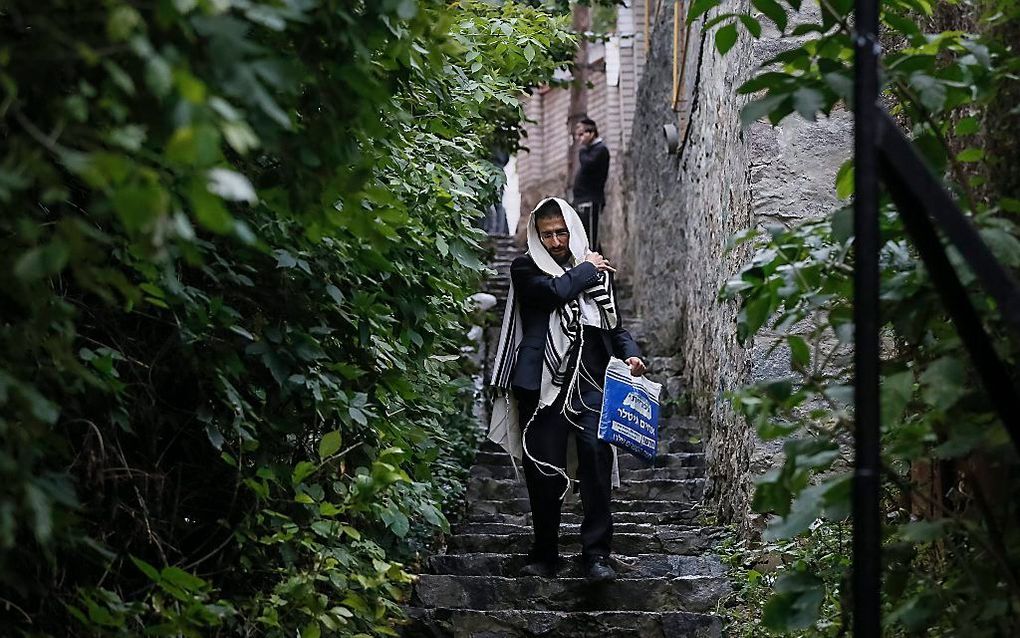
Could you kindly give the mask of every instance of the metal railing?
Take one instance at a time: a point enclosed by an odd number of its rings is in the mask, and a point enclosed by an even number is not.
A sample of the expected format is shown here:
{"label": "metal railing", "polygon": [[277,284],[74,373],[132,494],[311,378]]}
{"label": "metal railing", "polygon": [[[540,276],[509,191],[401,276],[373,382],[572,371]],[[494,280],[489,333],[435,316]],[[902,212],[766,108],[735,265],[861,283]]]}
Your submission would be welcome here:
{"label": "metal railing", "polygon": [[945,307],[973,361],[991,403],[1006,428],[1015,447],[1020,451],[1020,412],[1015,405],[1017,395],[1012,373],[998,356],[968,294],[948,258],[938,230],[949,240],[992,298],[1008,327],[1020,336],[1020,288],[1011,274],[995,259],[972,224],[928,168],[896,124],[878,104],[879,21],[878,0],[855,0],[855,83],[854,106],[855,200],[854,204],[855,438],[856,453],[853,492],[853,635],[870,638],[881,635],[880,405],[879,286],[879,189],[882,184],[891,197]]}

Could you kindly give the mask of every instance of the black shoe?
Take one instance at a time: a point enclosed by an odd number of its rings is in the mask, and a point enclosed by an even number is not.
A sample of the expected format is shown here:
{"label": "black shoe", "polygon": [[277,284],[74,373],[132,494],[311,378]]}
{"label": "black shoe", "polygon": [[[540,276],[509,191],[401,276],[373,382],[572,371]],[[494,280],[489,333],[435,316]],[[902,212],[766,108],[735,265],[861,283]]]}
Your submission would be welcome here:
{"label": "black shoe", "polygon": [[599,556],[590,560],[587,565],[585,576],[589,582],[611,582],[615,580],[617,575],[614,569],[610,566],[607,558]]}

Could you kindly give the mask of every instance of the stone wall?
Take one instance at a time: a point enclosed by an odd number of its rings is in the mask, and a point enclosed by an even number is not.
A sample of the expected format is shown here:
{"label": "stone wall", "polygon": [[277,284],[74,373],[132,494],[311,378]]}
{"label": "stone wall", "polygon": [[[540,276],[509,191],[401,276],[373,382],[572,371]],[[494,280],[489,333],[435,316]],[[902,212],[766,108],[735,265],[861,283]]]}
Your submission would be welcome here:
{"label": "stone wall", "polygon": [[[633,285],[635,303],[652,351],[680,358],[688,408],[706,424],[709,497],[721,518],[753,528],[761,523],[749,513],[754,477],[775,463],[776,449],[762,444],[744,422],[731,413],[724,394],[752,380],[788,370],[788,355],[779,351],[766,359],[764,341],[744,350],[735,341],[736,306],[718,301],[721,285],[750,257],[749,247],[726,254],[727,239],[736,232],[755,225],[787,222],[828,211],[835,204],[832,185],[836,170],[849,153],[850,126],[844,113],[814,124],[792,116],[776,128],[758,123],[742,131],[738,112],[746,100],[734,91],[780,44],[773,33],[756,42],[744,36],[725,58],[714,50],[711,32],[705,42],[693,28],[688,58],[688,86],[682,89],[691,105],[689,127],[673,110],[673,3],[665,3],[653,26],[649,53],[639,91],[633,133],[623,178],[629,198],[606,223],[613,238],[607,251],[620,264],[620,274]],[[684,140],[678,154],[667,154],[662,126],[676,123]],[[747,11],[748,3],[737,0],[721,8],[726,11]]]}

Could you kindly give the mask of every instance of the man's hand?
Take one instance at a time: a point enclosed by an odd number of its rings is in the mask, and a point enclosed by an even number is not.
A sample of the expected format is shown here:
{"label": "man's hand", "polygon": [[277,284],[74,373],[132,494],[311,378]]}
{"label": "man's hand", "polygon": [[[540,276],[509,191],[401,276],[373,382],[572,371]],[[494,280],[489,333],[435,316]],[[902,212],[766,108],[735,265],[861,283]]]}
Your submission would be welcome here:
{"label": "man's hand", "polygon": [[624,361],[630,366],[630,371],[632,376],[643,376],[646,370],[646,366],[640,358],[636,357],[630,357]]}
{"label": "man's hand", "polygon": [[585,260],[594,264],[599,272],[605,271],[616,272],[615,268],[611,267],[608,261],[599,253],[595,252],[591,252],[586,256]]}

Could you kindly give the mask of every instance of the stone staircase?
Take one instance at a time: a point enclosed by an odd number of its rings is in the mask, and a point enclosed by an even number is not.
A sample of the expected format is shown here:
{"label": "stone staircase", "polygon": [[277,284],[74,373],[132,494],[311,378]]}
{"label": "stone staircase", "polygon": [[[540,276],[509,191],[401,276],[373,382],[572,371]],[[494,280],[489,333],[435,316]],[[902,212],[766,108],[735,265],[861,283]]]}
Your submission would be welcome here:
{"label": "stone staircase", "polygon": [[486,279],[483,285],[483,291],[494,295],[497,300],[497,305],[492,312],[494,317],[501,318],[503,313],[510,282],[510,266],[514,258],[522,254],[523,250],[516,245],[514,237],[509,235],[490,235],[489,240],[489,247],[492,253],[487,266],[496,271],[496,275]]}
{"label": "stone staircase", "polygon": [[[431,556],[415,587],[404,637],[508,638],[520,636],[579,637],[589,636],[659,638],[709,638],[721,636],[721,619],[713,614],[720,599],[731,589],[723,566],[711,552],[723,531],[697,522],[705,481],[701,424],[690,418],[672,414],[669,406],[664,406],[657,459],[651,466],[627,453],[619,453],[622,487],[613,491],[612,504],[614,514],[613,561],[619,578],[612,583],[587,583],[579,560],[580,495],[570,494],[564,504],[560,533],[561,554],[568,559],[555,578],[518,577],[531,542],[530,508],[522,475],[518,481],[508,455],[487,440],[477,453],[468,486],[466,515],[454,528],[445,553]],[[673,359],[648,356],[651,377],[676,391],[678,370]],[[619,286],[618,299],[626,325],[641,343],[640,322],[630,315],[629,289]],[[496,270],[507,269],[517,251],[510,240],[496,245]]]}

